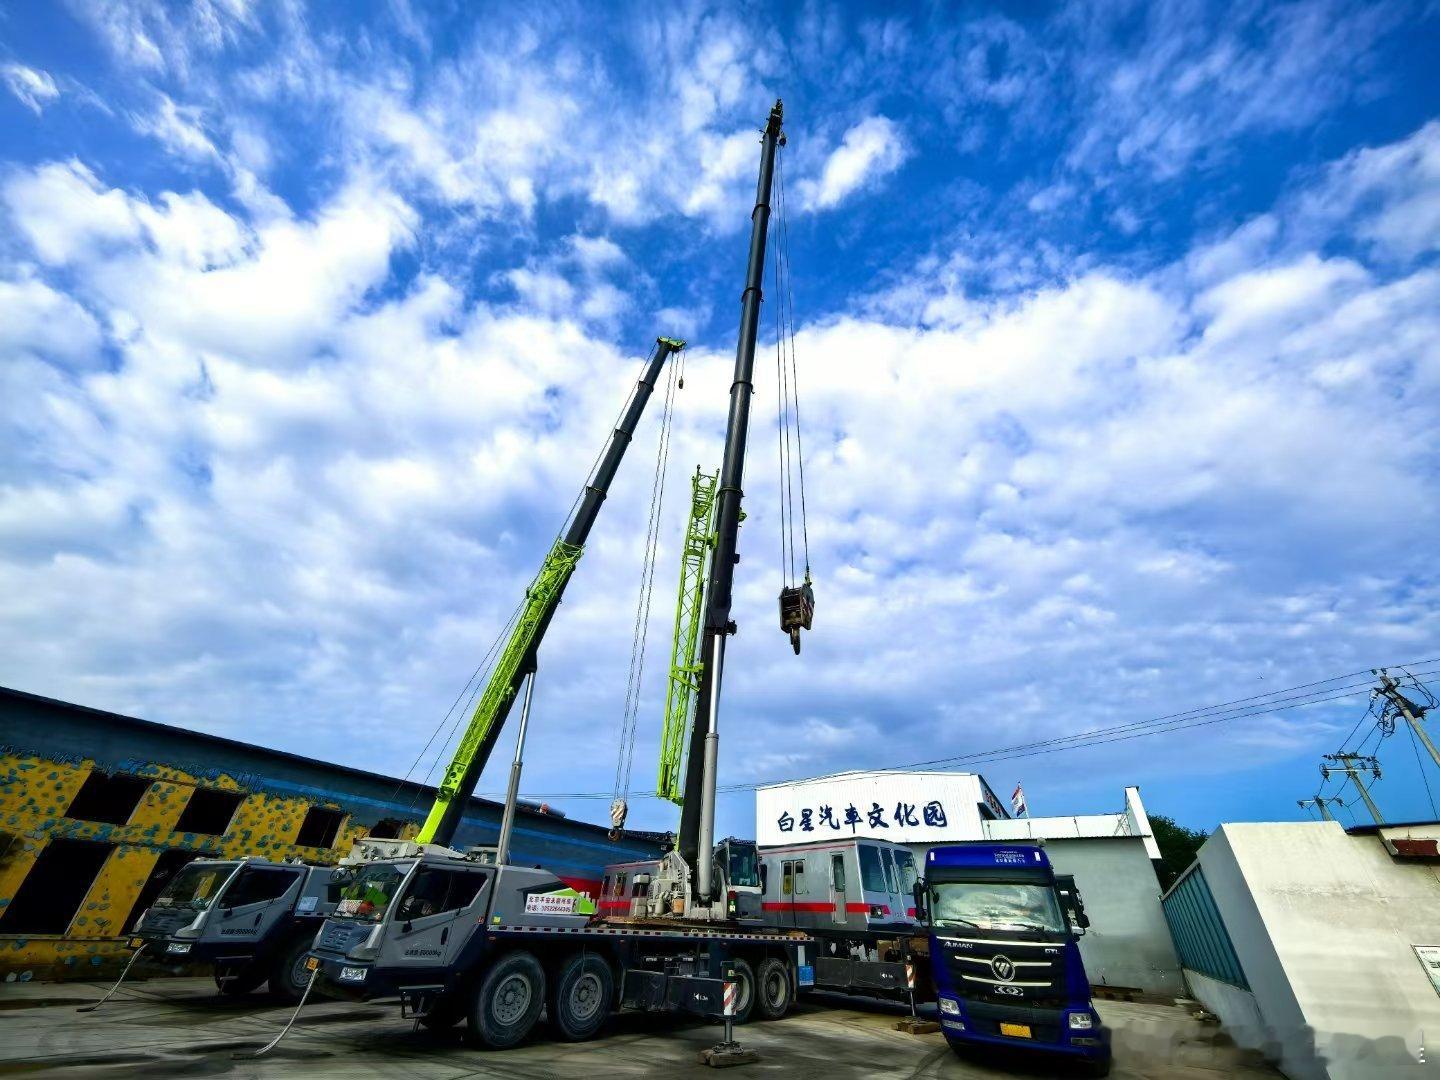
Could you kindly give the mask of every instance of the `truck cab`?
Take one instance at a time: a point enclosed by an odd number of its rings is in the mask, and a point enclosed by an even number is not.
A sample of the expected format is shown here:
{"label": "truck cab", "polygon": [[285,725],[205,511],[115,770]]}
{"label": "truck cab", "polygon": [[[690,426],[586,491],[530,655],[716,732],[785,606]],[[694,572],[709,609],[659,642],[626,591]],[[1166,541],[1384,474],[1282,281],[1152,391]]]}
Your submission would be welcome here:
{"label": "truck cab", "polygon": [[153,904],[138,918],[130,943],[133,948],[147,947],[150,959],[172,963],[204,963],[212,965],[218,988],[224,993],[246,993],[268,981],[272,994],[286,1001],[297,1001],[309,977],[303,966],[308,948],[323,920],[336,905],[330,891],[331,868],[253,858],[227,860],[196,859],[177,872]]}
{"label": "truck cab", "polygon": [[992,844],[932,848],[926,854],[924,879],[915,886],[916,905],[929,929],[931,963],[942,1033],[953,1049],[982,1045],[1059,1053],[1088,1065],[1095,1075],[1108,1075],[1111,1057],[1109,1033],[1096,1014],[1076,939],[1089,923],[1072,880],[1064,897],[1045,850],[1039,847]]}
{"label": "truck cab", "polygon": [[[714,906],[713,917],[719,920],[758,925],[762,920],[762,864],[754,841],[730,837],[715,845],[712,862],[720,882],[719,899]],[[601,915],[641,918],[662,914],[657,905],[664,906],[654,895],[653,885],[666,870],[666,858],[606,865],[598,904]]]}

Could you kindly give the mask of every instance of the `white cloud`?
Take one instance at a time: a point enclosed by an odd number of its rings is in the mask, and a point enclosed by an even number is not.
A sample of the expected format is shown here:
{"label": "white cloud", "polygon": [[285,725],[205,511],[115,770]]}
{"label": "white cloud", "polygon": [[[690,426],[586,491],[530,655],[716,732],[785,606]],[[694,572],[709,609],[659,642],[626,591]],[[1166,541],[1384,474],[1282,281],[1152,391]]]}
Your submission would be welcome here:
{"label": "white cloud", "polygon": [[91,364],[95,360],[101,341],[100,331],[94,317],[71,298],[32,278],[10,281],[0,280],[0,310],[6,313],[0,324],[0,359],[15,363],[24,354],[35,353],[66,366]]}
{"label": "white cloud", "polygon": [[139,226],[127,197],[117,190],[106,191],[94,173],[79,161],[52,163],[31,172],[15,175],[4,185],[4,199],[21,234],[27,238],[42,261],[58,264],[86,256],[94,246],[131,239],[139,235]]}
{"label": "white cloud", "polygon": [[198,160],[216,159],[220,155],[204,128],[201,119],[201,110],[195,107],[179,105],[167,95],[161,93],[157,107],[151,114],[134,116],[131,121],[138,132],[155,138],[180,157]]}
{"label": "white cloud", "polygon": [[833,208],[853,193],[898,169],[907,157],[908,150],[898,126],[885,116],[871,116],[859,122],[846,131],[839,146],[829,155],[817,179],[801,182],[800,192],[809,207],[815,209]]}
{"label": "white cloud", "polygon": [[45,71],[12,62],[0,66],[0,74],[11,93],[39,117],[45,107],[59,97],[60,91],[53,77]]}
{"label": "white cloud", "polygon": [[1300,212],[1317,220],[1321,228],[1334,229],[1338,224],[1359,218],[1355,232],[1378,252],[1392,258],[1409,259],[1440,249],[1440,121],[1432,121],[1406,139],[1388,145],[1354,150],[1326,170],[1323,182],[1301,199]]}

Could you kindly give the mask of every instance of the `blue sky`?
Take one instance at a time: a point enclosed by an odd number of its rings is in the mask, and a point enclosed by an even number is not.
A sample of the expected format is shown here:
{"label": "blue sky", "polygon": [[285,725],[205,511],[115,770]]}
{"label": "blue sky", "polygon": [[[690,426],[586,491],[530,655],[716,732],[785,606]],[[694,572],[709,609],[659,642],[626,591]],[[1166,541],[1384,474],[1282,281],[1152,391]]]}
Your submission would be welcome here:
{"label": "blue sky", "polygon": [[[656,333],[692,341],[678,404],[633,786],[651,784],[686,476],[718,461],[757,155],[756,131],[775,97],[785,98],[787,184],[817,615],[800,660],[774,627],[779,551],[772,317],[765,318],[725,708],[723,783],[740,784],[938,758],[1144,719],[1440,652],[1435,536],[1440,455],[1440,83],[1440,18],[1433,4],[770,5],[747,8],[377,4],[132,3],[0,6],[0,589],[0,681],[11,686],[397,774],[409,765],[520,597]],[[1240,818],[1291,818],[1365,708],[1360,697],[1163,736],[985,765],[996,791],[1024,781],[1035,814],[1118,810],[1124,784],[1140,783],[1150,808],[1202,827]],[[545,646],[525,788],[534,793],[609,792],[613,781],[658,416],[649,416]],[[1382,744],[1377,800],[1393,819],[1430,814],[1404,730]],[[750,796],[725,796],[721,829],[750,831]],[[632,823],[667,828],[674,811],[636,798]],[[505,747],[480,786],[502,788]],[[598,821],[603,801],[560,802]]]}

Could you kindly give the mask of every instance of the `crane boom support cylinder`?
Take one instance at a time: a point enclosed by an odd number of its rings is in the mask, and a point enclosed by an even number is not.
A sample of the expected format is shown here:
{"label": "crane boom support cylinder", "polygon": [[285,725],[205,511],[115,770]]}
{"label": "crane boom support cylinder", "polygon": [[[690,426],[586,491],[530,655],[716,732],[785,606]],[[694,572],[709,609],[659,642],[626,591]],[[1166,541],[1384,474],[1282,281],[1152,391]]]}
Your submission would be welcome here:
{"label": "crane boom support cylinder", "polygon": [[[717,498],[715,546],[711,562],[702,656],[717,656],[715,641],[735,631],[731,621],[732,591],[741,508],[744,459],[747,439],[755,354],[776,151],[782,137],[783,105],[777,101],[769,116],[762,140],[762,149],[738,339],[725,446]],[[678,850],[693,873],[699,858],[708,862],[710,851],[700,849],[702,814],[709,813],[713,819],[716,778],[713,764],[707,769],[705,747],[711,719],[716,713],[720,674],[713,663],[705,665],[696,694],[695,722],[691,733]],[[701,891],[701,900],[713,899]]]}
{"label": "crane boom support cylinder", "polygon": [[478,705],[437,790],[436,800],[415,841],[450,846],[467,803],[497,741],[522,680],[534,670],[537,651],[579,558],[602,504],[665,362],[686,343],[668,338],[659,338],[653,353],[583,495],[564,538],[557,539],[529,590],[519,620],[494,668]]}
{"label": "crane boom support cylinder", "polygon": [[508,862],[510,846],[518,800],[519,785],[523,766],[523,756],[536,672],[531,671],[526,678],[514,758],[510,773],[496,853],[496,863],[501,866]]}

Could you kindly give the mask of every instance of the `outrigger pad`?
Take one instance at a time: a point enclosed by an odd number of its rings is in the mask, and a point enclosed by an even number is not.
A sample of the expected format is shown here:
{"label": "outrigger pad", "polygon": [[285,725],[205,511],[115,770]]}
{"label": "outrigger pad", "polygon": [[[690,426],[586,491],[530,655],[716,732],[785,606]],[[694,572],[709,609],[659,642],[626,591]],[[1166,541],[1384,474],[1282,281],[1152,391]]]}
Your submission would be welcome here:
{"label": "outrigger pad", "polygon": [[759,1062],[759,1053],[752,1049],[746,1048],[735,1042],[722,1043],[700,1052],[699,1062],[712,1068],[721,1068]]}
{"label": "outrigger pad", "polygon": [[912,1016],[903,1018],[895,1024],[896,1030],[915,1035],[929,1034],[940,1031],[940,1026],[937,1022]]}

